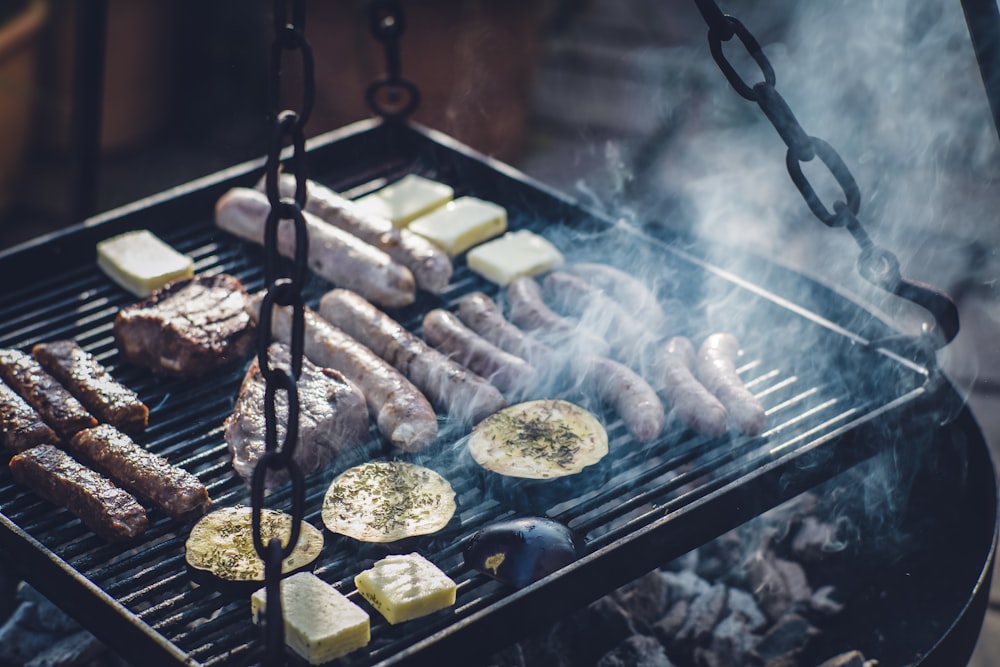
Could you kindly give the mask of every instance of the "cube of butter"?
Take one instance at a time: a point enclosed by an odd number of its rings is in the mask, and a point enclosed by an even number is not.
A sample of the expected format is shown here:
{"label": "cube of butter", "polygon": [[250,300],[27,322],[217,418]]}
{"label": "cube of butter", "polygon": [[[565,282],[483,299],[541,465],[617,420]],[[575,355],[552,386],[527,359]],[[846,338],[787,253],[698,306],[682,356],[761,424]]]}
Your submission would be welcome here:
{"label": "cube of butter", "polygon": [[390,555],[374,563],[373,567],[355,576],[355,584],[360,594],[392,624],[414,619],[453,605],[456,599],[456,583],[432,563],[416,553],[406,555]]}
{"label": "cube of butter", "polygon": [[507,218],[505,209],[493,203],[465,195],[413,221],[409,226],[409,230],[429,240],[450,255],[455,256],[474,246],[503,233],[507,228]]}
{"label": "cube of butter", "polygon": [[467,256],[467,263],[470,269],[497,284],[503,286],[520,276],[533,276],[561,266],[564,261],[562,254],[546,239],[528,230],[521,230],[514,232],[510,232],[499,238],[481,245],[470,251]]}
{"label": "cube of butter", "polygon": [[[310,572],[301,572],[281,580],[281,601],[285,631],[285,642],[294,652],[312,664],[324,663],[367,645],[370,640],[370,620],[368,614],[334,588]],[[262,587],[251,596],[251,610],[254,623],[259,623],[266,611],[266,590]]]}
{"label": "cube of butter", "polygon": [[139,297],[148,297],[156,290],[177,279],[194,276],[194,264],[191,258],[177,251],[146,229],[123,233],[97,243],[97,261],[99,266],[112,280]]}
{"label": "cube of butter", "polygon": [[454,190],[449,186],[415,174],[410,174],[378,191],[355,200],[359,207],[380,217],[391,220],[397,227],[406,227],[412,220],[446,204],[454,198]]}

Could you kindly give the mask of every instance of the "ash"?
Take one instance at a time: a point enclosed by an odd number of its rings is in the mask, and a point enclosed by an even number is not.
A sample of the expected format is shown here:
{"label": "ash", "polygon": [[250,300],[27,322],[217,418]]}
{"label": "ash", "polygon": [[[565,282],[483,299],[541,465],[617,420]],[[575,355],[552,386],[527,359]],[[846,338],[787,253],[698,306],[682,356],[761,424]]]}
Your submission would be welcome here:
{"label": "ash", "polygon": [[820,518],[818,496],[807,493],[629,584],[543,631],[488,658],[480,667],[564,667],[588,665],[599,667],[778,667],[875,667],[879,662],[855,650],[831,649],[835,642],[824,641],[825,629],[836,625],[837,618],[847,612],[834,582],[842,578],[848,558],[836,524]]}

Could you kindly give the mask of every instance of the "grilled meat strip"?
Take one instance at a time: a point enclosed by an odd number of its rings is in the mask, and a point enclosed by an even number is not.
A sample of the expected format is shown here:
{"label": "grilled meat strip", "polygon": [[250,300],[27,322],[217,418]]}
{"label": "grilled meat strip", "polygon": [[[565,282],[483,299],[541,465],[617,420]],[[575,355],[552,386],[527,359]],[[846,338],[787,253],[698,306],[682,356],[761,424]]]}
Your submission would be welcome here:
{"label": "grilled meat strip", "polygon": [[[414,277],[409,269],[395,261],[386,253],[355,236],[318,219],[307,211],[304,215],[309,240],[308,265],[313,272],[334,284],[358,291],[374,302],[384,306],[395,307],[412,304],[415,299],[416,285]],[[264,243],[265,225],[271,206],[265,195],[250,188],[233,188],[218,200],[215,213],[216,224],[222,229],[239,237],[260,244]],[[281,254],[288,257],[294,256],[294,225],[288,220],[278,223],[278,249]]]}
{"label": "grilled meat strip", "polygon": [[149,525],[145,510],[131,494],[116,486],[104,476],[79,463],[68,454],[52,445],[44,444],[25,450],[11,458],[9,465],[13,478],[19,483],[30,488],[41,497],[54,504],[65,507],[98,535],[111,541],[129,540],[143,533]]}
{"label": "grilled meat strip", "polygon": [[87,463],[136,496],[152,503],[176,519],[198,511],[204,511],[211,503],[207,490],[199,479],[184,469],[170,464],[167,460],[148,451],[137,444],[128,436],[108,424],[103,424],[79,432],[69,441],[67,448],[74,456]]}
{"label": "grilled meat strip", "polygon": [[[321,220],[337,227],[359,238],[386,253],[396,261],[410,269],[419,287],[434,293],[441,293],[448,285],[453,272],[452,260],[445,252],[424,238],[404,228],[397,228],[390,220],[376,216],[360,208],[353,202],[315,181],[309,180],[307,186],[306,210]],[[279,189],[282,196],[290,197],[294,195],[296,179],[294,175],[284,174],[279,177]],[[262,190],[264,186],[263,181],[257,187]]]}
{"label": "grilled meat strip", "polygon": [[[299,429],[293,457],[303,473],[310,474],[323,468],[336,454],[362,442],[368,434],[369,423],[366,402],[361,390],[338,371],[317,366],[305,358],[297,384],[299,403]],[[247,482],[251,480],[256,463],[265,452],[265,421],[263,412],[265,384],[256,356],[246,373],[233,412],[225,422],[225,438],[236,470]],[[276,392],[276,413],[278,442],[283,444],[287,431],[287,399],[284,392]],[[269,353],[272,367],[289,370],[289,347],[282,343],[271,343]],[[269,489],[287,481],[287,472],[269,471],[265,484]]]}
{"label": "grilled meat strip", "polygon": [[72,340],[59,340],[35,345],[32,349],[32,354],[42,367],[72,393],[89,410],[101,420],[115,425],[118,429],[128,433],[139,432],[147,427],[149,411],[134,392],[114,379],[104,366]]}
{"label": "grilled meat strip", "polygon": [[173,282],[147,299],[120,311],[114,321],[114,333],[117,345],[124,359],[162,374],[185,377],[195,377],[241,358],[255,345],[254,324],[246,311],[247,295],[241,281],[225,273],[208,277],[196,277]]}
{"label": "grilled meat strip", "polygon": [[0,354],[0,376],[12,388],[62,437],[67,438],[82,429],[97,425],[97,421],[75,397],[54,378],[46,372],[38,362],[29,355],[16,349],[1,349]]}
{"label": "grilled meat strip", "polygon": [[433,403],[442,407],[451,417],[475,423],[507,405],[498,389],[487,381],[428,345],[421,339],[356,293],[335,288],[321,298],[319,309],[321,316],[363,343],[409,378]]}
{"label": "grilled meat strip", "polygon": [[0,382],[0,443],[10,451],[18,452],[43,443],[55,443],[59,441],[57,434],[42,420],[39,414],[14,391],[4,383]]}
{"label": "grilled meat strip", "polygon": [[[369,411],[376,421],[379,431],[393,447],[409,452],[422,450],[437,437],[437,417],[426,397],[402,374],[364,345],[307,308],[305,314],[305,355],[317,365],[338,370],[360,387],[366,399]],[[272,321],[272,336],[288,344],[291,336],[291,313],[289,308],[275,308]],[[251,299],[250,311],[256,318],[260,305],[260,296]]]}
{"label": "grilled meat strip", "polygon": [[760,402],[746,387],[736,371],[735,361],[739,350],[739,343],[734,335],[727,333],[718,333],[708,336],[702,343],[696,363],[696,374],[699,379],[719,400],[728,412],[730,421],[745,435],[757,435],[763,430],[766,420],[765,410]]}

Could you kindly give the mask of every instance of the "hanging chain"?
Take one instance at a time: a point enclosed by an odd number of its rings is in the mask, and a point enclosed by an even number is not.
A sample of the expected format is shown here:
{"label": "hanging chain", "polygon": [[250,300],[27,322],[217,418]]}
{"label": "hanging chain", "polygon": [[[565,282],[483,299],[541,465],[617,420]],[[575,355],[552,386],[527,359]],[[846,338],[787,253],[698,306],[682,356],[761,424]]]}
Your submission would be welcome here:
{"label": "hanging chain", "polygon": [[[827,226],[847,228],[861,251],[857,263],[860,275],[872,284],[898,296],[913,302],[930,312],[938,323],[943,341],[935,341],[935,347],[942,347],[954,338],[959,328],[957,306],[947,295],[931,287],[903,277],[900,273],[898,260],[894,254],[874,243],[857,217],[860,210],[861,192],[851,172],[835,149],[822,139],[807,134],[784,99],[777,90],[775,72],[756,38],[739,20],[724,13],[713,0],[694,0],[709,27],[708,38],[711,55],[735,91],[746,99],[757,103],[787,147],[786,166],[791,179],[814,215]],[[802,163],[818,158],[840,186],[844,198],[827,208],[802,170]],[[759,69],[763,80],[751,85],[743,79],[723,53],[723,42],[728,42],[737,38]]]}
{"label": "hanging chain", "polygon": [[401,77],[400,40],[406,26],[406,20],[399,0],[370,0],[369,9],[369,20],[371,33],[375,39],[383,44],[386,60],[387,75],[371,83],[366,92],[366,100],[373,112],[387,120],[406,119],[420,104],[420,93],[415,84]]}
{"label": "hanging chain", "polygon": [[[310,114],[315,98],[312,51],[305,37],[305,0],[293,0],[289,18],[286,0],[276,0],[274,16],[275,38],[271,49],[270,94],[270,118],[273,126],[265,168],[265,189],[270,208],[265,225],[265,269],[266,291],[260,306],[257,360],[264,382],[265,452],[255,465],[251,481],[252,529],[254,547],[265,565],[265,588],[267,601],[264,625],[266,647],[265,665],[283,664],[284,648],[284,627],[280,588],[282,561],[290,555],[296,546],[304,513],[304,478],[293,458],[299,427],[299,400],[297,381],[301,373],[304,343],[304,306],[302,291],[307,275],[308,239],[303,211],[306,200],[306,170],[304,126]],[[268,472],[286,471],[291,483],[291,532],[285,545],[275,536],[265,544],[262,529],[266,477]],[[274,306],[292,308],[293,318],[289,370],[271,363],[269,343]],[[281,110],[281,82],[282,60],[286,52],[299,52],[303,71],[303,94],[299,111]],[[293,198],[281,198],[278,185],[282,148],[290,140],[296,186]],[[280,275],[285,264],[278,252],[278,227],[281,220],[292,222],[294,232],[294,255],[289,275]],[[277,396],[279,391],[286,395],[286,428],[283,442],[278,442]]]}

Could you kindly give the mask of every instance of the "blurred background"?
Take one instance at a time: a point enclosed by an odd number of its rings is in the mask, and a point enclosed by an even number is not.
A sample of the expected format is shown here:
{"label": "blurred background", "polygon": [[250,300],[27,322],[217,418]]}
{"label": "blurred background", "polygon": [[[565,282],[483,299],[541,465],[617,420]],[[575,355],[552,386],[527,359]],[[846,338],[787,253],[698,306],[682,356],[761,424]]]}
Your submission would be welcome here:
{"label": "blurred background", "polygon": [[[784,147],[756,105],[734,94],[708,53],[705,24],[689,0],[423,0],[403,3],[409,23],[402,44],[402,74],[420,87],[424,102],[414,117],[577,197],[581,202],[625,218],[650,219],[760,254],[869,300],[880,299],[853,269],[857,251],[848,235],[828,230],[812,218],[784,169]],[[807,131],[834,145],[857,177],[862,193],[862,218],[875,240],[898,253],[905,274],[949,291],[962,308],[962,334],[941,356],[950,376],[966,395],[995,452],[1000,450],[1000,223],[1000,146],[960,3],[937,0],[842,0],[733,0],[719,3],[758,36],[777,71],[777,85]],[[109,210],[265,153],[268,133],[266,87],[272,4],[265,0],[108,0],[100,153],[81,177],[94,183],[89,213]],[[81,221],[79,152],[73,139],[75,15],[89,0],[0,0],[0,249]],[[363,89],[384,71],[384,55],[369,34],[363,0],[313,0],[308,7],[307,34],[316,56],[317,105],[306,134],[315,135],[369,116]],[[1000,619],[991,611],[975,665],[1000,664]],[[820,172],[815,181],[824,201],[834,201],[837,189]],[[727,50],[752,82],[760,75],[739,62],[739,48]],[[287,62],[291,78],[299,63]]]}

